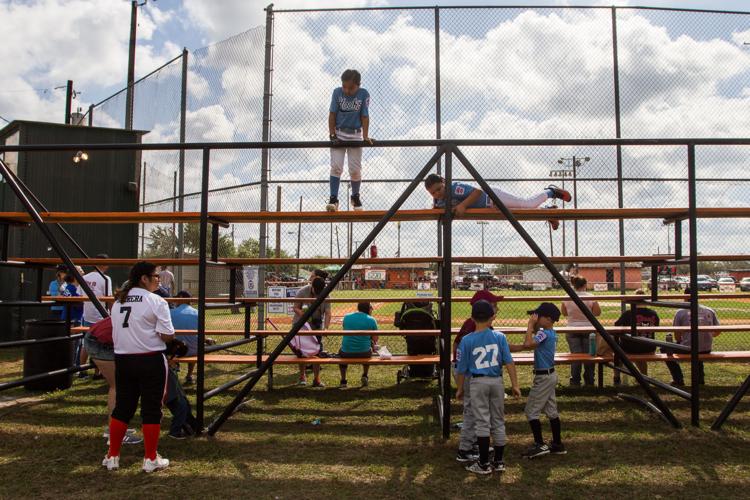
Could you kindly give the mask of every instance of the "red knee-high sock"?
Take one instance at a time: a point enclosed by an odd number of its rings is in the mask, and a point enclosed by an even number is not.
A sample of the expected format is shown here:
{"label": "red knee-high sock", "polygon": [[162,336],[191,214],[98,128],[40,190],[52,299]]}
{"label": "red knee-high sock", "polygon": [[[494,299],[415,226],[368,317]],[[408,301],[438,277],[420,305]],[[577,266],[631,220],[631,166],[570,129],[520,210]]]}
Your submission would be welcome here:
{"label": "red knee-high sock", "polygon": [[153,460],[156,458],[157,451],[160,431],[160,424],[143,424],[142,429],[144,440],[144,444],[145,452],[144,457]]}
{"label": "red knee-high sock", "polygon": [[110,440],[108,456],[112,457],[120,455],[120,451],[123,439],[127,431],[128,425],[123,421],[110,417],[109,428]]}

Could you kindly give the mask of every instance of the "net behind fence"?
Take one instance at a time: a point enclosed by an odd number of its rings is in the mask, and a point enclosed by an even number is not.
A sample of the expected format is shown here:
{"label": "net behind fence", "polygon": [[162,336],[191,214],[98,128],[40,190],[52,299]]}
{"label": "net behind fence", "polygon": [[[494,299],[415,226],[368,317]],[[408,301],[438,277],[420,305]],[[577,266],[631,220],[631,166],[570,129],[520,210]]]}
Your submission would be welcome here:
{"label": "net behind fence", "polygon": [[[750,53],[743,44],[748,38],[747,15],[633,8],[432,8],[355,11],[275,12],[271,40],[262,26],[188,54],[186,109],[180,110],[182,62],[181,57],[135,85],[134,128],[148,130],[144,142],[176,142],[180,137],[180,116],[184,112],[186,141],[260,141],[265,130],[274,141],[326,140],[330,98],[344,68],[357,68],[371,97],[370,135],[376,139],[487,138],[613,138],[619,130],[623,138],[742,137],[750,133],[749,95]],[[572,192],[570,203],[544,201],[562,208],[658,208],[687,206],[687,152],[685,147],[633,146],[618,148],[598,146],[562,147],[466,147],[461,150],[493,187],[523,198],[536,196],[552,183]],[[554,232],[543,222],[523,222],[537,243],[550,255],[620,255],[648,255],[674,252],[674,227],[659,220],[625,220],[621,231],[618,221],[566,221]],[[256,257],[264,246],[267,254],[294,257],[347,257],[374,225],[370,223],[342,224],[288,224],[268,226],[264,242],[257,224],[236,224],[221,230],[221,255]],[[330,152],[323,149],[270,150],[267,174],[266,210],[323,210],[329,194]],[[210,211],[259,211],[265,194],[260,150],[224,150],[211,152]],[[144,153],[141,179],[143,211],[172,211],[181,199],[187,212],[199,210],[202,155],[198,152],[185,152],[183,197],[178,190],[179,154],[175,152]],[[366,209],[388,209],[435,150],[415,147],[364,149],[362,200]],[[698,206],[746,206],[748,147],[697,147]],[[454,256],[529,256],[530,250],[505,221],[457,221],[452,229]],[[484,272],[494,278],[483,285],[511,294],[559,293],[543,269],[532,265],[468,265],[454,268],[457,288],[477,287]],[[359,267],[337,293],[361,293],[371,297],[413,295],[422,278],[434,289],[435,266],[394,269]],[[435,256],[438,252],[438,229],[435,223],[390,223],[374,242],[380,257]],[[744,254],[740,219],[699,220],[699,252],[706,254]],[[176,226],[152,225],[143,228],[141,252],[149,257],[177,255]],[[620,293],[620,265],[579,266],[593,285]],[[94,110],[94,125],[123,126],[125,92],[112,97]],[[709,304],[731,323],[748,317],[744,299]],[[746,263],[701,263],[702,274],[742,276]],[[649,269],[625,266],[625,291],[645,287]],[[266,270],[279,281],[307,278],[307,266]],[[433,200],[420,185],[403,208],[429,208]],[[523,323],[525,304],[515,303],[500,308],[510,324]],[[621,309],[617,300],[603,302],[604,322],[613,322]],[[195,227],[185,230],[185,254],[198,252]],[[462,166],[454,159],[454,179],[476,185]],[[341,209],[350,209],[346,167],[341,189]],[[265,69],[269,69],[269,114],[263,119]],[[395,305],[377,305],[378,318],[387,324]],[[216,321],[242,322],[240,317],[215,313]],[[336,318],[354,306],[335,306]],[[687,253],[687,224],[680,243]],[[365,280],[369,276],[382,272],[385,280]],[[390,275],[408,274],[403,283]],[[217,284],[229,278],[216,274]],[[267,43],[272,57],[266,61]]]}

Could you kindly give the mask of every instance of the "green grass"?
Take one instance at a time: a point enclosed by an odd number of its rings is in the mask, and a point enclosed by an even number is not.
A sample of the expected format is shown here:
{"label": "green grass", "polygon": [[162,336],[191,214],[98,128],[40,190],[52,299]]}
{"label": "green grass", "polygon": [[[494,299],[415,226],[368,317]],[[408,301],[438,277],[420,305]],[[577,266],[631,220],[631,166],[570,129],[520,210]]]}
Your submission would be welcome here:
{"label": "green grass", "polygon": [[[142,496],[166,498],[256,497],[261,498],[495,498],[499,496],[538,498],[606,497],[611,498],[671,497],[750,498],[750,405],[744,400],[719,434],[707,429],[748,373],[746,364],[706,364],[708,386],[702,391],[702,427],[674,430],[652,414],[617,397],[617,391],[644,395],[638,386],[611,387],[611,372],[605,372],[606,389],[576,390],[565,387],[569,370],[559,366],[558,401],[568,455],[523,462],[518,456],[531,438],[522,410],[531,380],[530,367],[518,367],[524,398],[506,400],[508,472],[481,479],[466,473],[454,460],[457,438],[455,431],[447,442],[441,439],[433,399],[438,390],[434,382],[409,381],[396,386],[396,368],[372,367],[369,388],[357,388],[361,367],[351,366],[348,390],[336,389],[339,377],[337,367],[324,367],[325,390],[295,386],[296,367],[277,367],[274,374],[275,390],[269,392],[263,379],[246,403],[213,438],[202,437],[184,442],[163,438],[159,451],[174,462],[171,469],[149,476],[140,473],[141,446],[123,448],[120,472],[108,473],[98,465],[107,448],[100,434],[106,419],[106,388],[101,382],[75,380],[71,390],[47,394],[29,394],[20,388],[0,393],[0,400],[31,395],[39,398],[0,408],[0,498],[128,498]],[[0,355],[0,382],[22,375],[22,350],[1,350]],[[207,389],[244,373],[246,366],[208,366]],[[242,328],[243,316],[215,310],[209,311],[209,328]],[[690,413],[688,402],[666,393],[661,394],[682,423],[688,426]],[[210,422],[236,394],[236,388],[207,402],[206,419]],[[501,304],[503,320],[524,321],[527,304]],[[716,338],[716,349],[747,348],[737,333]],[[741,309],[735,319],[747,318],[748,304],[742,301],[709,301],[711,307]],[[650,374],[661,380],[670,380],[664,364],[650,364]],[[383,339],[393,352],[405,351],[403,337]],[[469,310],[463,303],[453,308],[456,325]],[[390,317],[399,305],[381,305],[375,313]],[[620,308],[604,304],[604,320],[613,319]],[[326,350],[336,351],[341,338],[326,338]],[[452,405],[453,423],[460,421],[461,407],[455,400]],[[367,292],[372,297],[405,295],[392,292]],[[253,353],[255,345],[236,347],[237,352]],[[669,321],[674,310],[660,310],[664,322]],[[350,311],[351,304],[335,309],[334,314]],[[557,350],[568,351],[566,341],[560,340]],[[194,389],[188,389],[189,398],[194,401]],[[163,429],[172,418],[166,413]],[[319,417],[321,426],[311,425]],[[684,366],[687,381],[690,367]],[[381,320],[383,329],[391,324]],[[270,348],[279,340],[271,338]]]}
{"label": "green grass", "polygon": [[[550,498],[607,497],[611,498],[676,497],[747,498],[750,484],[750,407],[744,401],[720,433],[706,430],[747,372],[747,365],[707,365],[707,386],[702,399],[702,429],[673,430],[653,415],[616,397],[616,390],[574,390],[559,386],[558,397],[568,455],[523,462],[518,456],[531,437],[523,416],[524,399],[507,399],[506,413],[509,442],[506,458],[508,470],[502,477],[475,478],[453,461],[458,438],[455,432],[447,443],[440,438],[433,402],[437,389],[435,383],[411,381],[396,386],[394,368],[372,367],[369,388],[337,389],[338,369],[326,366],[322,375],[329,388],[294,387],[296,376],[293,367],[277,367],[274,391],[268,392],[263,380],[241,411],[235,414],[215,437],[180,441],[163,438],[159,451],[174,462],[169,470],[150,476],[139,473],[141,446],[123,448],[120,471],[108,474],[98,464],[107,449],[100,433],[105,421],[105,386],[98,382],[76,380],[71,390],[43,395],[42,400],[0,409],[0,498],[115,498],[144,496],[170,498],[230,497],[289,498],[425,498],[495,498],[499,495]],[[242,373],[242,367],[208,367],[209,388]],[[5,352],[0,361],[2,379],[17,373],[19,352]],[[688,403],[672,396],[664,396],[683,424],[689,421]],[[209,401],[206,410],[209,421],[236,393],[230,392]],[[524,396],[530,384],[529,369],[519,368]],[[650,372],[663,380],[668,376],[663,365],[653,364]],[[357,386],[361,367],[350,367],[349,383]],[[460,406],[453,401],[453,422],[460,421]],[[639,395],[643,391],[631,385],[619,390]],[[560,381],[567,380],[567,367],[560,367]],[[25,395],[20,388],[3,396]],[[311,425],[315,418],[323,419],[320,426]]]}

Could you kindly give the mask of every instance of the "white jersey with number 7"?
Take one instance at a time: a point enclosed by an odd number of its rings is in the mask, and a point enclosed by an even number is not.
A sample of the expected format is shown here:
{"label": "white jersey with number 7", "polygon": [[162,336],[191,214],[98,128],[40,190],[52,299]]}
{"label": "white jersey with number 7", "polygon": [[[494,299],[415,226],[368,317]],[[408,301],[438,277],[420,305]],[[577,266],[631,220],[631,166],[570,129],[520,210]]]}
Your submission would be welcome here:
{"label": "white jersey with number 7", "polygon": [[114,350],[116,354],[139,354],[162,351],[166,349],[166,345],[159,334],[171,335],[175,333],[172,323],[168,304],[164,299],[142,288],[133,288],[128,294],[124,303],[118,301],[114,303],[111,312],[113,331]]}

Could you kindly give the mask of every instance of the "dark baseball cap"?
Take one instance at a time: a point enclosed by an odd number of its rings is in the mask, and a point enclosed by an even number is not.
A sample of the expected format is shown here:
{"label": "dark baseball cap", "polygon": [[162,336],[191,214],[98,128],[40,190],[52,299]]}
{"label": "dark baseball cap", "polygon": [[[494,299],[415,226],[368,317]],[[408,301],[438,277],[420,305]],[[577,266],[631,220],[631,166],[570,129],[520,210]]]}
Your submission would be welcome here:
{"label": "dark baseball cap", "polygon": [[475,293],[470,300],[470,304],[474,304],[481,300],[486,301],[492,304],[496,304],[503,297],[495,295],[490,292],[486,290],[480,290]]}
{"label": "dark baseball cap", "polygon": [[495,311],[491,303],[485,300],[479,300],[472,305],[472,310],[471,317],[476,321],[486,321],[495,315]]}
{"label": "dark baseball cap", "polygon": [[561,313],[557,306],[552,303],[546,302],[542,302],[536,309],[527,311],[527,314],[536,314],[539,316],[543,316],[551,318],[555,322],[559,320]]}

